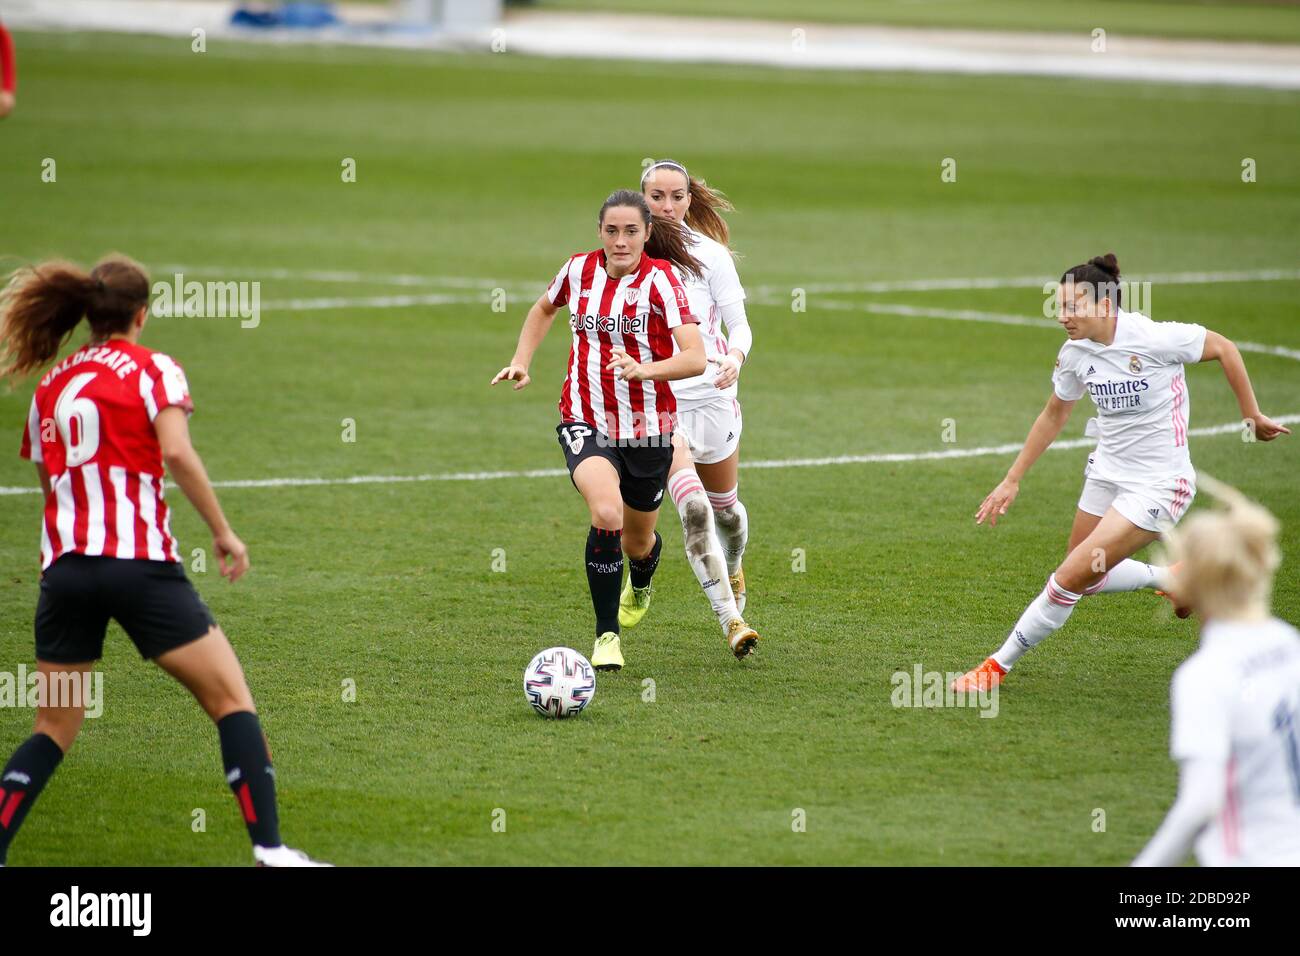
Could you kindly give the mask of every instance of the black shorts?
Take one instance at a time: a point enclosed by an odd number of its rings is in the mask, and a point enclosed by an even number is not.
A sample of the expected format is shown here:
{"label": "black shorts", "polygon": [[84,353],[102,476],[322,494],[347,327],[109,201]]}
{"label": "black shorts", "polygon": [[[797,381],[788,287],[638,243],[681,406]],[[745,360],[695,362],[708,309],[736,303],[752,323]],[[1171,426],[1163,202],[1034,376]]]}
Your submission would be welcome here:
{"label": "black shorts", "polygon": [[59,557],[42,575],[35,621],[36,659],[56,663],[77,663],[101,659],[109,618],[118,621],[144,658],[149,659],[204,636],[215,623],[211,613],[194,588],[180,563],[70,554]]}
{"label": "black shorts", "polygon": [[613,442],[583,422],[563,422],[557,428],[557,438],[563,448],[571,478],[578,465],[590,457],[599,456],[611,461],[619,475],[621,496],[626,505],[639,511],[652,512],[660,507],[673,457],[672,436],[668,434],[622,443]]}

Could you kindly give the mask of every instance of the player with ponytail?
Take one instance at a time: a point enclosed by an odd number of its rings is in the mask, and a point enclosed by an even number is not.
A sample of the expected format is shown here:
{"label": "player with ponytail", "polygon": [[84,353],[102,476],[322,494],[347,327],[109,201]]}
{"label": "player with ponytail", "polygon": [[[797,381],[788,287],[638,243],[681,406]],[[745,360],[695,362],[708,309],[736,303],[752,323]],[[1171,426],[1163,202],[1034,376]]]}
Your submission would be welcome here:
{"label": "player with ponytail", "polygon": [[640,193],[621,189],[606,198],[596,221],[603,248],[571,256],[527,314],[511,362],[494,376],[490,384],[512,380],[516,391],[530,384],[529,364],[562,306],[567,306],[572,336],[567,378],[560,395],[557,433],[573,483],[591,513],[584,558],[595,621],[596,642],[590,663],[599,671],[622,668],[619,599],[626,553],[629,587],[647,592],[659,560],[662,539],[654,529],[673,453],[677,406],[669,382],[701,374],[707,364],[697,325],[677,271],[698,276],[702,265],[689,248],[685,231],[672,219],[654,217]]}
{"label": "player with ponytail", "polygon": [[1092,594],[1160,588],[1167,569],[1134,560],[1133,556],[1179,522],[1196,493],[1196,477],[1188,450],[1190,399],[1184,367],[1187,363],[1219,361],[1245,421],[1261,443],[1290,432],[1262,414],[1239,350],[1228,338],[1195,324],[1160,322],[1122,308],[1123,289],[1117,257],[1108,253],[1066,270],[1057,289],[1058,320],[1067,336],[1056,360],[1053,391],[1006,476],[983,501],[975,521],[995,525],[1016,498],[1022,477],[1065,427],[1075,403],[1087,393],[1097,409],[1098,447],[1088,455],[1084,484],[1069,539],[1068,554],[992,656],[953,682],[954,690],[967,691],[996,687],[1020,657],[1064,624],[1081,598]]}
{"label": "player with ponytail", "polygon": [[[692,310],[699,318],[702,337],[710,365],[704,374],[673,384],[679,410],[680,436],[667,486],[682,523],[687,558],[737,658],[743,658],[754,651],[759,636],[742,618],[747,596],[742,561],[748,538],[748,514],[738,495],[739,444],[742,430],[741,408],[737,396],[739,374],[753,344],[744,306],[745,296],[729,246],[729,228],[720,213],[734,208],[724,195],[692,175],[676,160],[664,159],[647,165],[641,176],[641,191],[654,214],[680,223],[703,267],[698,274],[684,279]],[[629,585],[622,594],[620,616],[627,627],[643,619],[650,602],[650,589],[639,590]]]}
{"label": "player with ponytail", "polygon": [[[250,568],[247,549],[228,524],[189,435],[188,419],[193,407],[184,373],[174,359],[138,344],[149,317],[150,280],[138,264],[123,256],[109,256],[88,272],[70,263],[50,262],[17,271],[0,299],[0,376],[14,378],[44,369],[83,320],[89,325],[89,341],[43,374],[36,388],[22,438],[21,455],[34,463],[43,493],[40,593],[35,616],[36,655],[42,690],[32,735],[14,751],[0,776],[0,866],[27,813],[78,735],[85,716],[86,686],[101,655],[109,619],[117,620],[144,659],[151,660],[186,687],[216,724],[226,778],[238,800],[259,866],[320,866],[280,842],[274,774],[269,752],[240,663],[233,648],[184,573],[164,494],[164,466],[208,524],[222,574],[232,583]],[[55,699],[54,688],[82,690]]]}

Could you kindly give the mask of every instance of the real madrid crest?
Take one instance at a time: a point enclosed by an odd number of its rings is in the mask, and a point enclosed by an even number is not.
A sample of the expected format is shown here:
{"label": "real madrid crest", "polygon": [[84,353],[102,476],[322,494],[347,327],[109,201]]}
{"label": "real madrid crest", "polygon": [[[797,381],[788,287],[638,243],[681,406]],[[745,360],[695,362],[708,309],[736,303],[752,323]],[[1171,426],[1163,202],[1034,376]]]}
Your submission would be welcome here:
{"label": "real madrid crest", "polygon": [[1142,365],[1139,359],[1136,355],[1131,355],[1129,361],[1129,369],[1132,374],[1139,374],[1142,370]]}

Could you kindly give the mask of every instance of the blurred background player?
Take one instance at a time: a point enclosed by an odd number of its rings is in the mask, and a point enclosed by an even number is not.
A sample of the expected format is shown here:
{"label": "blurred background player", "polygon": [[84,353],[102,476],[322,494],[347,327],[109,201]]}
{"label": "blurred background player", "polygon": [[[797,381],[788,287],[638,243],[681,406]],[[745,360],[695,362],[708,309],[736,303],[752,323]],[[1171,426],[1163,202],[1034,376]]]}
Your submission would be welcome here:
{"label": "blurred background player", "polygon": [[[736,657],[743,658],[754,650],[759,636],[742,618],[747,597],[742,562],[748,534],[747,512],[738,497],[738,449],[742,428],[737,381],[753,341],[744,307],[745,296],[728,243],[729,229],[719,212],[733,208],[724,196],[690,175],[683,165],[668,158],[649,165],[642,173],[641,188],[652,213],[681,223],[702,266],[699,276],[683,275],[692,313],[700,320],[700,332],[710,365],[702,375],[672,383],[678,409],[678,430],[667,488],[682,522],[687,558],[717,617]],[[634,589],[629,581],[621,596],[620,621],[626,628],[640,622],[650,604],[650,588]]]}
{"label": "blurred background player", "polygon": [[1084,484],[1070,536],[1067,556],[1020,618],[1000,649],[976,668],[953,681],[953,690],[966,691],[996,686],[1023,654],[1064,625],[1082,595],[1156,588],[1164,570],[1131,558],[1179,521],[1195,495],[1195,479],[1187,444],[1190,402],[1183,364],[1219,360],[1242,413],[1261,442],[1290,432],[1261,413],[1240,352],[1230,340],[1197,324],[1155,322],[1139,313],[1122,311],[1119,263],[1112,253],[1067,270],[1058,289],[1058,319],[1069,337],[1059,352],[1053,377],[1054,390],[1007,475],[982,503],[975,520],[995,525],[1018,495],[1020,479],[1062,431],[1077,400],[1089,393],[1098,411],[1099,445],[1088,457]]}
{"label": "blurred background player", "polygon": [[589,506],[591,522],[584,554],[597,634],[591,662],[599,670],[618,670],[623,664],[619,634],[619,599],[625,551],[633,588],[648,588],[658,563],[662,542],[655,525],[671,460],[676,404],[669,381],[701,375],[707,364],[695,317],[674,267],[698,276],[700,264],[689,251],[685,231],[673,220],[653,217],[643,197],[629,189],[611,194],[600,208],[597,227],[603,248],[571,256],[527,314],[513,358],[490,382],[512,381],[516,391],[530,384],[529,365],[561,306],[569,306],[572,338],[567,377],[559,402],[561,422],[556,430],[574,485]]}
{"label": "blurred background player", "polygon": [[1227,503],[1225,508],[1197,513],[1166,539],[1177,570],[1172,583],[1177,601],[1192,608],[1202,621],[1200,647],[1175,671],[1171,692],[1171,755],[1179,764],[1178,796],[1163,823],[1133,864],[1140,867],[1180,865],[1194,845],[1201,865],[1300,866],[1300,632],[1270,614],[1272,584],[1280,559],[1277,521],[1267,510],[1202,474],[1204,488]]}
{"label": "blurred background player", "polygon": [[[72,264],[51,262],[17,272],[0,302],[4,378],[41,370],[84,317],[90,326],[90,341],[46,373],[36,387],[20,451],[35,464],[44,496],[41,544],[42,574],[35,623],[37,667],[47,686],[82,687],[101,655],[110,617],[120,624],[145,659],[152,660],[189,689],[217,726],[226,778],[240,805],[258,864],[268,866],[320,866],[280,842],[274,774],[269,752],[241,666],[231,645],[184,573],[163,492],[164,465],[209,526],[222,574],[232,583],[249,570],[248,550],[227,523],[187,429],[193,407],[182,368],[169,357],[138,344],[149,314],[149,280],[142,268],[126,257],[110,256],[87,273]],[[47,693],[38,708],[33,735],[13,752],[0,777],[0,863],[28,811],[76,738],[84,719],[84,700],[54,699]]]}
{"label": "blurred background player", "polygon": [[16,103],[17,66],[12,36],[2,23],[0,23],[0,120],[12,113]]}

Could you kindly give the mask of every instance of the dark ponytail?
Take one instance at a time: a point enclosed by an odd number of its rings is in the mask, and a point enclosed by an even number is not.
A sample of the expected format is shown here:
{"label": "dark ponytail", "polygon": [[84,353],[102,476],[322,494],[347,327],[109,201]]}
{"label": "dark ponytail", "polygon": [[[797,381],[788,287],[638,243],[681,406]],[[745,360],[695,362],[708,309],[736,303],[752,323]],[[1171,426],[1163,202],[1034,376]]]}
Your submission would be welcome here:
{"label": "dark ponytail", "polygon": [[1095,256],[1086,263],[1069,268],[1062,276],[1060,282],[1064,284],[1068,283],[1088,289],[1092,301],[1097,302],[1106,297],[1112,292],[1116,308],[1122,307],[1122,288],[1120,284],[1120,269],[1116,254],[1108,253],[1103,256]]}
{"label": "dark ponytail", "polygon": [[0,377],[18,377],[41,368],[55,356],[82,318],[86,318],[95,337],[101,339],[127,331],[141,306],[148,304],[149,282],[144,269],[126,256],[114,255],[102,259],[89,273],[72,263],[54,261],[17,270],[0,296]]}
{"label": "dark ponytail", "polygon": [[652,216],[648,205],[642,194],[631,190],[623,189],[612,193],[602,205],[598,218],[598,224],[602,226],[607,209],[618,207],[629,207],[639,210],[644,226],[651,227],[644,251],[652,258],[666,260],[679,270],[697,279],[702,278],[704,265],[690,253],[688,236],[681,225],[671,218]]}

